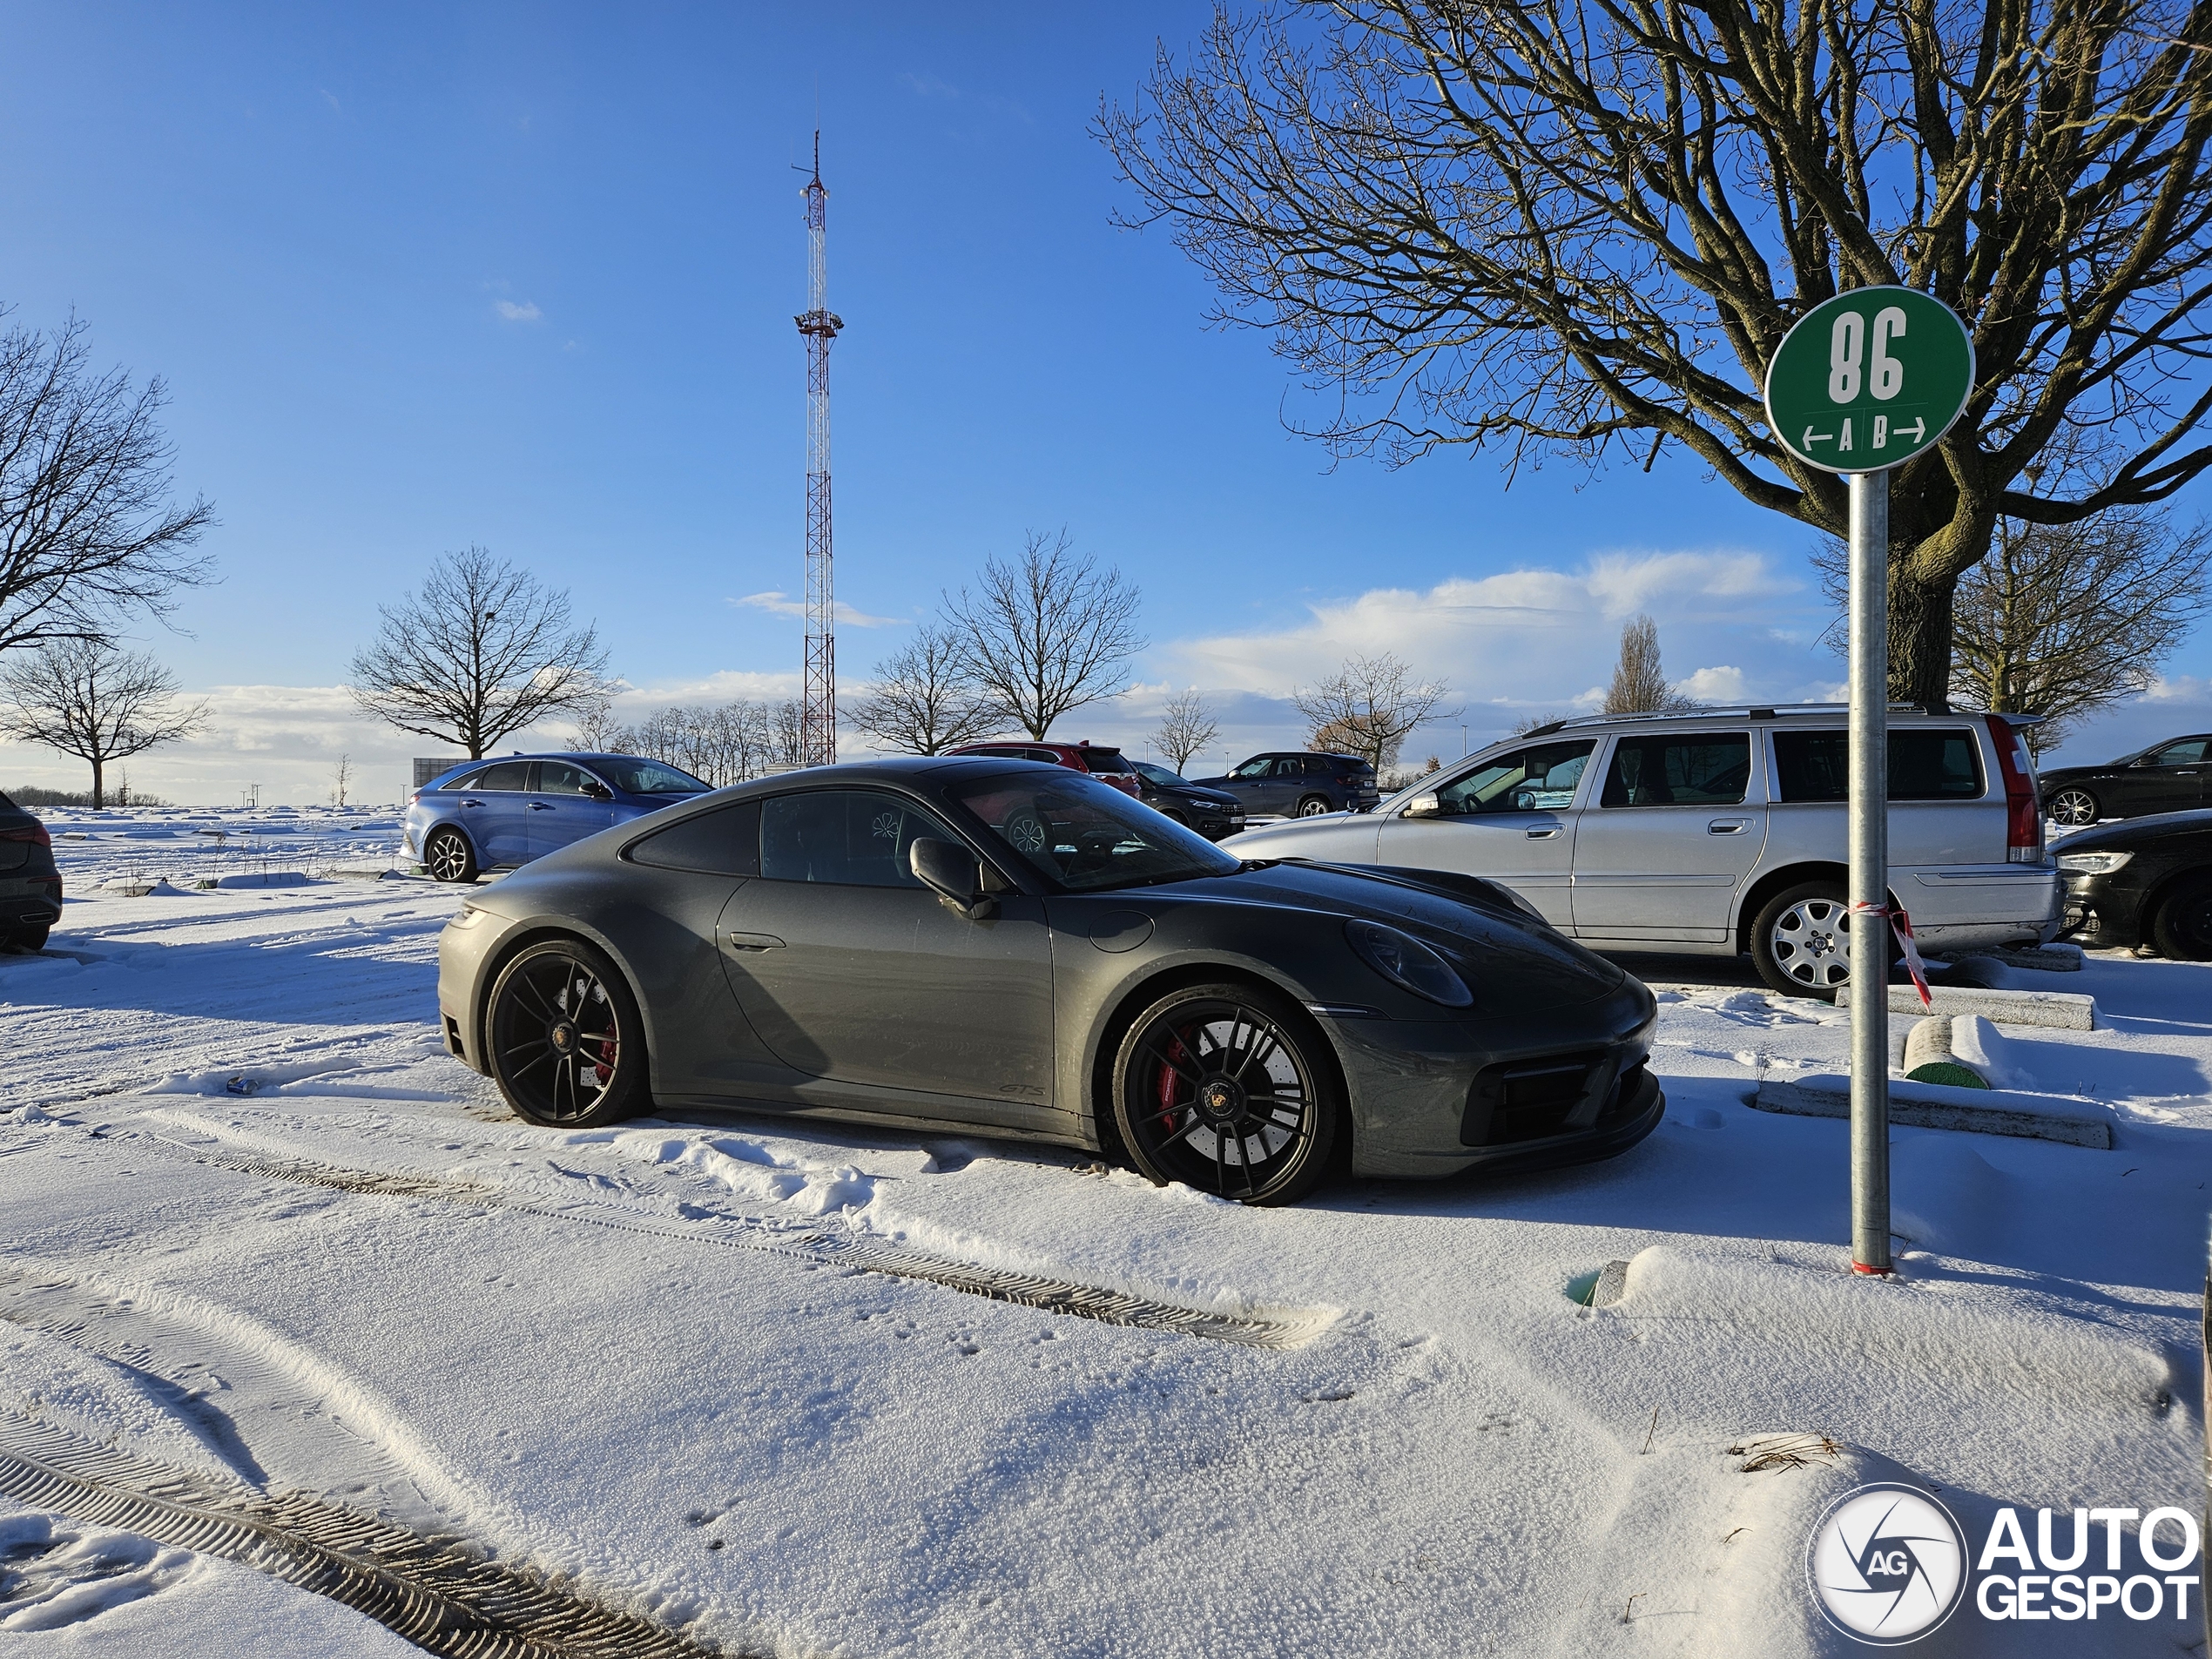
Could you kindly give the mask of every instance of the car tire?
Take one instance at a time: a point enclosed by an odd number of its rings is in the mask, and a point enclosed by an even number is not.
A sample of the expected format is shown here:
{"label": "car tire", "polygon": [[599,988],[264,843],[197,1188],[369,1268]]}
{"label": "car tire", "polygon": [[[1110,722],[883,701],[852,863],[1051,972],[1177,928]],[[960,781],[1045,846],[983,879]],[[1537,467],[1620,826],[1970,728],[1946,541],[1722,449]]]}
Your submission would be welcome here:
{"label": "car tire", "polygon": [[2047,815],[2052,821],[2068,827],[2080,827],[2095,824],[2101,814],[2101,805],[2093,792],[2078,786],[2068,786],[2060,789],[2053,795],[2046,810]]}
{"label": "car tire", "polygon": [[1170,821],[1186,828],[1190,827],[1189,821],[1182,812],[1176,810],[1165,810],[1163,814]]}
{"label": "car tire", "polygon": [[1130,1163],[1158,1184],[1177,1182],[1253,1206],[1292,1204],[1310,1193],[1348,1149],[1349,1131],[1342,1090],[1325,1039],[1301,1009],[1279,995],[1249,983],[1192,984],[1170,992],[1144,1008],[1123,1033],[1110,1076],[1112,1122]]}
{"label": "car tire", "polygon": [[[1801,884],[1774,894],[1761,908],[1750,928],[1750,942],[1756,969],[1766,985],[1783,994],[1833,1001],[1839,988],[1850,981],[1851,961],[1848,897],[1843,884],[1830,880]],[[1885,954],[1884,974],[1899,954],[1892,935]]]}
{"label": "car tire", "polygon": [[17,929],[8,934],[1,942],[26,952],[36,953],[44,948],[50,937],[51,923]]}
{"label": "car tire", "polygon": [[435,831],[424,843],[423,864],[435,880],[443,883],[466,883],[475,881],[479,872],[474,851],[466,836],[459,830],[448,827]]}
{"label": "car tire", "polygon": [[2198,875],[2186,879],[2161,900],[2152,921],[2152,937],[2161,954],[2170,960],[2198,961],[2212,960],[2212,875]]}
{"label": "car tire", "polygon": [[1325,798],[1318,796],[1308,796],[1298,802],[1295,810],[1295,817],[1305,818],[1324,815],[1335,810]]}
{"label": "car tire", "polygon": [[521,951],[500,971],[486,1004],[483,1052],[503,1098],[518,1116],[536,1124],[569,1128],[597,1126],[632,1117],[650,1104],[646,1054],[638,1010],[626,983],[604,954],[581,940],[566,938],[543,941]]}

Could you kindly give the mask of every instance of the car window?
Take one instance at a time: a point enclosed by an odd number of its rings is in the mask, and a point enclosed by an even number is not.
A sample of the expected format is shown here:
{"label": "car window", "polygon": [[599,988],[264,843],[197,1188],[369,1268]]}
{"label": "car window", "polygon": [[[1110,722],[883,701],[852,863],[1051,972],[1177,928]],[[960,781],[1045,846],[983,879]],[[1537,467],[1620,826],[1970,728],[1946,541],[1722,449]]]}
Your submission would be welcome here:
{"label": "car window", "polygon": [[1570,806],[1583,771],[1596,745],[1594,738],[1535,745],[1496,757],[1435,792],[1444,813],[1460,814],[1561,810]]}
{"label": "car window", "polygon": [[470,786],[481,792],[520,792],[527,789],[530,763],[524,761],[509,761],[496,764],[487,768]]}
{"label": "car window", "polygon": [[1023,757],[1030,760],[1055,765],[1064,766],[1069,764],[1065,757],[1058,751],[1049,749],[1030,749],[1023,752]]}
{"label": "car window", "polygon": [[482,779],[489,768],[478,768],[468,772],[464,774],[434,786],[440,789],[455,791],[471,790],[482,787]]}
{"label": "car window", "polygon": [[711,786],[672,766],[658,761],[631,759],[595,759],[594,768],[604,780],[627,793],[638,794],[685,795],[709,792]]}
{"label": "car window", "polygon": [[562,794],[590,795],[595,780],[579,768],[566,763],[547,761],[540,763],[539,779],[536,792]]}
{"label": "car window", "polygon": [[1750,757],[1749,732],[1684,734],[1621,738],[1617,742],[1602,795],[1602,806],[1694,806],[1732,805],[1743,801],[1747,789]]}
{"label": "car window", "polygon": [[2156,765],[2177,765],[2198,764],[2205,759],[2208,739],[2195,737],[2167,745],[2150,757],[2149,764]]}
{"label": "car window", "polygon": [[635,862],[653,867],[737,877],[752,877],[760,873],[761,803],[750,800],[699,813],[629,846],[624,855]]}
{"label": "car window", "polygon": [[1086,769],[1092,773],[1124,773],[1132,769],[1117,750],[1094,748],[1077,751]]}
{"label": "car window", "polygon": [[956,798],[996,837],[1028,864],[1069,891],[1091,891],[1227,874],[1239,868],[1240,860],[1120,791],[1076,772],[1062,779],[1016,773],[983,779],[962,788]]}
{"label": "car window", "polygon": [[1259,757],[1241,764],[1231,772],[1231,776],[1241,779],[1257,779],[1267,776],[1274,767],[1275,762],[1271,757]]}
{"label": "car window", "polygon": [[[1895,801],[1979,799],[1985,792],[1977,741],[1969,729],[1893,729],[1888,733],[1889,798]],[[1777,799],[1785,803],[1845,801],[1848,794],[1848,734],[1844,730],[1800,730],[1774,731]]]}
{"label": "car window", "polygon": [[901,797],[874,790],[823,790],[771,798],[761,805],[760,875],[766,880],[882,887],[921,887],[911,870],[908,850],[915,839],[928,838],[959,842],[959,838],[915,804]]}
{"label": "car window", "polygon": [[1134,762],[1136,770],[1145,779],[1156,786],[1172,787],[1182,786],[1185,781],[1181,775],[1155,763]]}
{"label": "car window", "polygon": [[1339,770],[1339,763],[1326,756],[1309,756],[1303,762],[1303,771],[1305,776],[1334,777]]}

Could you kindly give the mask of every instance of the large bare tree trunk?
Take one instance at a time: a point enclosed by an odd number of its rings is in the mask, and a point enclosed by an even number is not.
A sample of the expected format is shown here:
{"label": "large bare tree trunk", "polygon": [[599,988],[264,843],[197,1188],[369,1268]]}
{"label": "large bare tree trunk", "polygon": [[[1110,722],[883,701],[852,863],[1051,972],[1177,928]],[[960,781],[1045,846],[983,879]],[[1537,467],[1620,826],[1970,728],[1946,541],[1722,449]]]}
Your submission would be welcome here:
{"label": "large bare tree trunk", "polygon": [[1951,673],[1952,600],[1958,577],[1950,575],[1929,579],[1915,574],[1907,561],[1897,558],[1892,563],[1888,597],[1889,655],[1888,684],[1892,699],[1917,704],[1932,712],[1947,712]]}
{"label": "large bare tree trunk", "polygon": [[105,807],[104,779],[104,770],[101,759],[95,756],[91,761],[92,777],[91,806],[94,810],[99,810]]}

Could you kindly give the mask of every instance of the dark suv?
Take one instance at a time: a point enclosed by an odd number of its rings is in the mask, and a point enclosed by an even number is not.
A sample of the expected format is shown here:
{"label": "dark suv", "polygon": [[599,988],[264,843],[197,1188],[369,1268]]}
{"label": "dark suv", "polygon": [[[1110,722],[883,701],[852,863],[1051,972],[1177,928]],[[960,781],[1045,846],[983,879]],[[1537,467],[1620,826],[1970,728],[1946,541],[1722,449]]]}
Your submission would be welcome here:
{"label": "dark suv", "polygon": [[63,882],[52,853],[51,837],[44,824],[35,816],[0,793],[0,946],[35,951],[44,948],[51,926],[61,914]]}
{"label": "dark suv", "polygon": [[1025,738],[1003,740],[968,745],[949,752],[960,755],[991,756],[1028,760],[1062,766],[1096,775],[1100,781],[1133,796],[1143,796],[1138,774],[1116,747],[1094,745],[1087,740],[1076,744]]}
{"label": "dark suv", "polygon": [[1332,753],[1277,752],[1252,756],[1224,775],[1193,780],[1199,787],[1225,791],[1238,799],[1248,816],[1312,817],[1337,812],[1366,812],[1379,799],[1375,769],[1361,758]]}
{"label": "dark suv", "polygon": [[1225,791],[1191,785],[1170,768],[1152,763],[1135,762],[1143,799],[1171,819],[1184,825],[1209,840],[1217,840],[1242,831],[1246,826],[1246,811],[1235,796]]}

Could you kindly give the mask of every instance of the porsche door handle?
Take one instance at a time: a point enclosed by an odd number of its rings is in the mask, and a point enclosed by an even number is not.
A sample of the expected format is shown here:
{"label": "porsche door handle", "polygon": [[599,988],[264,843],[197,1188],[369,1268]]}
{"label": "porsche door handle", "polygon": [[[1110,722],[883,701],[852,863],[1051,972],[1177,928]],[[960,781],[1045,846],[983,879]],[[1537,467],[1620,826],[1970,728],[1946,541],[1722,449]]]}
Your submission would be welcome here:
{"label": "porsche door handle", "polygon": [[1712,820],[1709,824],[1709,833],[1716,835],[1737,834],[1747,830],[1751,820],[1744,819],[1723,819]]}
{"label": "porsche door handle", "polygon": [[1527,839],[1536,840],[1550,839],[1561,833],[1558,826],[1550,827],[1529,828],[1525,833]]}
{"label": "porsche door handle", "polygon": [[728,936],[731,946],[738,950],[759,951],[785,948],[785,941],[772,934],[736,931],[732,931]]}

